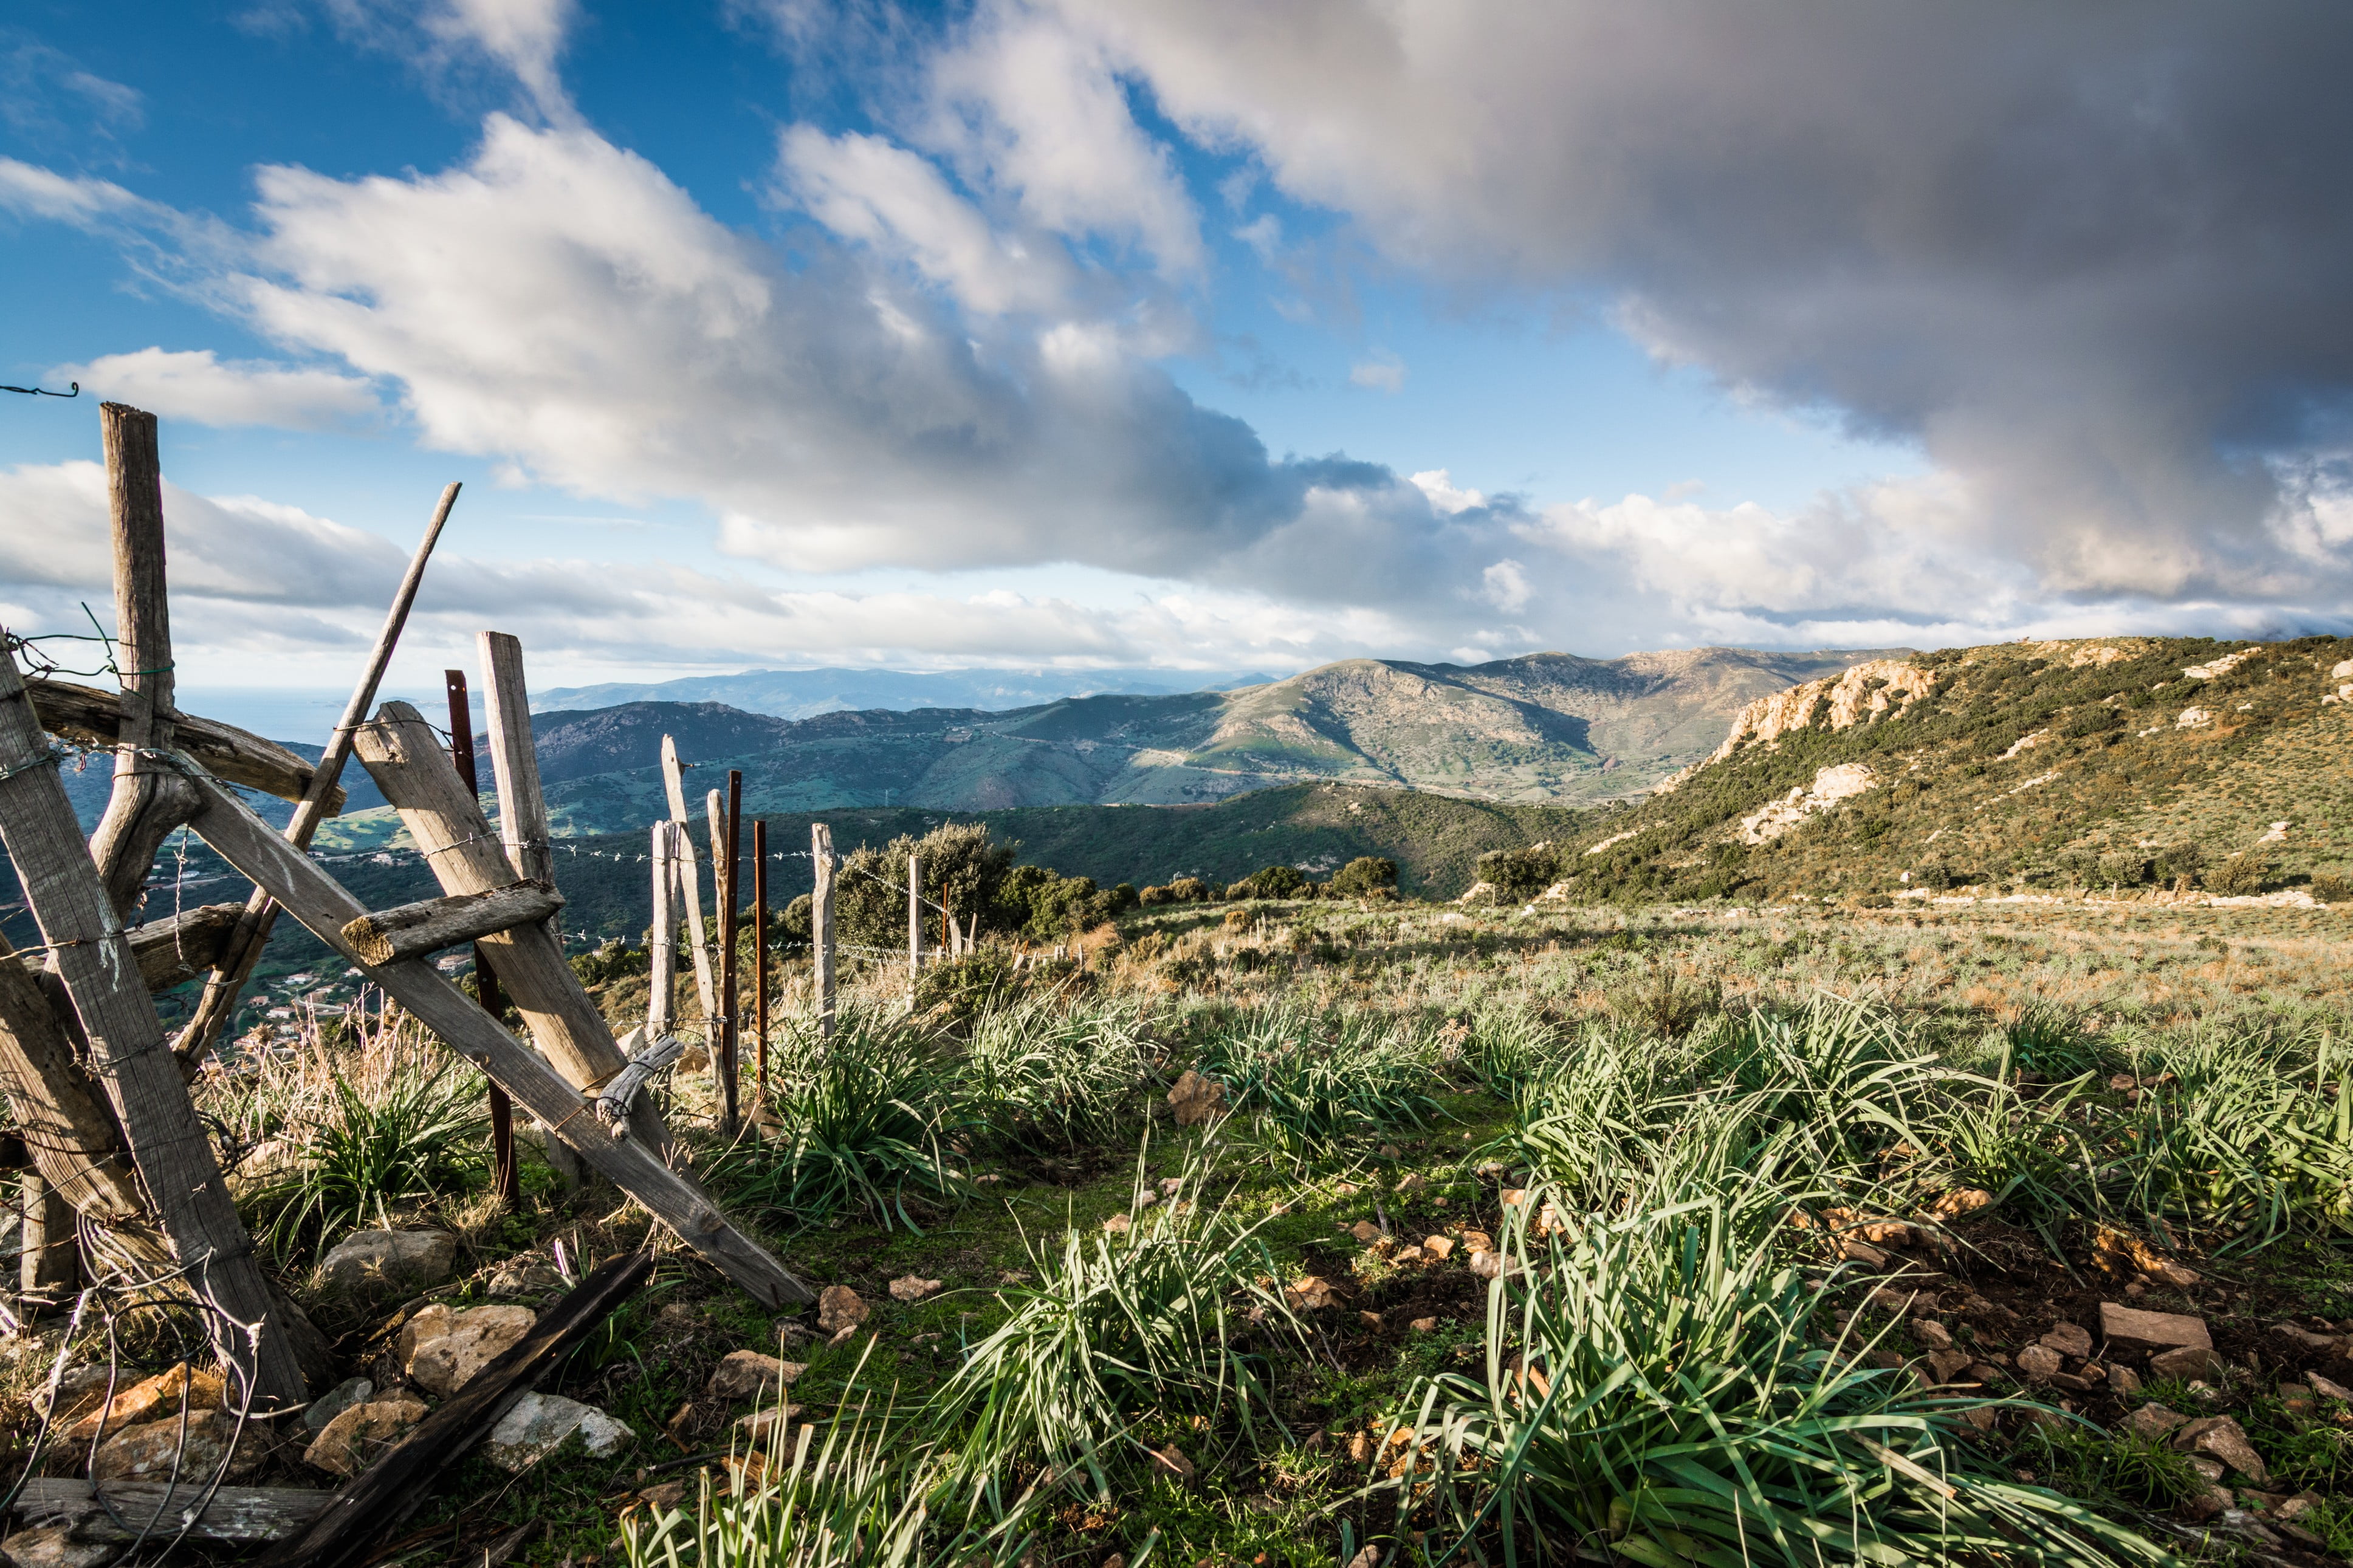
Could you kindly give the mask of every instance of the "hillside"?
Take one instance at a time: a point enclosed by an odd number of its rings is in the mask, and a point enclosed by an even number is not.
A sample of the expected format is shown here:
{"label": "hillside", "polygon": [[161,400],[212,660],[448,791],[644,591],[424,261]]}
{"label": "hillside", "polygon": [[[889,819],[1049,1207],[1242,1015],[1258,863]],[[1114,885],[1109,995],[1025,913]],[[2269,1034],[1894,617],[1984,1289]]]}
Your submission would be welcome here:
{"label": "hillside", "polygon": [[2288,891],[2353,869],[2353,639],[2317,638],[2267,644],[2144,638],[2010,644],[1868,663],[1751,704],[1714,753],[1642,803],[1609,813],[1566,847],[1564,897],[1771,900],[1831,896],[1976,896],[2063,889],[2201,897]]}
{"label": "hillside", "polygon": [[657,683],[609,683],[587,687],[551,689],[534,695],[534,709],[548,711],[578,710],[647,702],[719,703],[757,714],[799,720],[840,710],[965,708],[991,711],[1041,705],[1068,698],[1104,694],[1165,695],[1266,683],[1271,675],[1127,668],[1077,670],[981,668],[934,673],[822,668],[793,670],[751,670],[730,675],[686,677]]}
{"label": "hillside", "polygon": [[[1201,805],[1293,783],[1324,781],[1404,788],[1484,800],[1575,805],[1637,795],[1718,744],[1745,704],[1793,683],[1841,671],[1871,652],[1784,654],[1704,648],[1599,660],[1546,653],[1470,667],[1353,659],[1240,690],[1081,697],[995,713],[977,707],[840,711],[794,721],[712,702],[645,702],[533,714],[542,773],[557,832],[572,836],[633,830],[662,813],[659,741],[671,734],[684,760],[712,771],[744,770],[747,808],[769,814],[902,805],[962,812],[1095,804]],[[321,840],[348,848],[387,842],[397,828],[386,813],[353,811]]]}

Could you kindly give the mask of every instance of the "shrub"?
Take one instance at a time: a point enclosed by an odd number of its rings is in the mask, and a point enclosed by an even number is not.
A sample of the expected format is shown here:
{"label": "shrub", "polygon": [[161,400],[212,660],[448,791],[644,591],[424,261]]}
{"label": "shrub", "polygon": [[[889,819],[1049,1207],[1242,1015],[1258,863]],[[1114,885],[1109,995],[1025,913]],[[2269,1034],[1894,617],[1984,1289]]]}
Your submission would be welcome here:
{"label": "shrub", "polygon": [[2205,861],[2202,847],[2193,843],[2182,843],[2163,847],[2158,851],[2155,861],[2156,875],[2161,879],[2171,881],[2184,877],[2196,878]]}
{"label": "shrub", "polygon": [[2315,872],[2310,880],[2310,891],[2316,900],[2329,903],[2353,900],[2353,876],[2340,871]]}
{"label": "shrub", "polygon": [[2204,885],[2211,891],[2222,896],[2246,896],[2261,893],[2270,868],[2258,857],[2240,853],[2222,860],[2205,875]]}
{"label": "shrub", "polygon": [[1166,887],[1171,902],[1206,902],[1211,900],[1213,892],[1208,884],[1198,877],[1186,876],[1173,879]]}
{"label": "shrub", "polygon": [[779,914],[776,923],[776,940],[783,942],[806,943],[814,939],[814,901],[812,894],[801,894],[793,899]]}
{"label": "shrub", "polygon": [[1230,886],[1227,889],[1228,898],[1251,900],[1289,900],[1313,896],[1313,888],[1305,875],[1291,866],[1268,866]]}
{"label": "shrub", "polygon": [[1386,858],[1366,856],[1354,858],[1334,875],[1326,889],[1334,897],[1362,897],[1374,895],[1385,889],[1394,889],[1399,874],[1395,861]]}
{"label": "shrub", "polygon": [[946,1145],[966,1124],[959,1083],[934,1042],[906,1023],[867,1005],[842,1007],[832,1040],[821,1040],[812,1019],[794,1019],[772,1046],[771,1077],[765,1102],[772,1135],[736,1143],[721,1157],[713,1176],[741,1201],[790,1221],[812,1225],[848,1213],[870,1213],[887,1228],[894,1220],[916,1230],[905,1205],[909,1193],[939,1199],[958,1192],[961,1183]]}
{"label": "shrub", "polygon": [[950,823],[932,830],[919,840],[903,834],[880,848],[862,845],[846,856],[836,880],[836,916],[841,942],[884,949],[904,946],[907,922],[907,863],[911,852],[919,858],[923,897],[965,919],[979,912],[984,931],[1006,931],[1022,923],[1007,920],[1000,895],[1011,870],[1015,847],[993,841],[983,826]]}
{"label": "shrub", "polygon": [[1915,873],[1914,881],[1915,885],[1936,892],[1943,892],[1955,886],[1956,879],[1948,864],[1940,858],[1925,861]]}
{"label": "shrub", "polygon": [[1558,852],[1548,842],[1523,847],[1490,851],[1480,856],[1475,866],[1478,879],[1493,886],[1500,899],[1525,899],[1545,889],[1566,875]]}

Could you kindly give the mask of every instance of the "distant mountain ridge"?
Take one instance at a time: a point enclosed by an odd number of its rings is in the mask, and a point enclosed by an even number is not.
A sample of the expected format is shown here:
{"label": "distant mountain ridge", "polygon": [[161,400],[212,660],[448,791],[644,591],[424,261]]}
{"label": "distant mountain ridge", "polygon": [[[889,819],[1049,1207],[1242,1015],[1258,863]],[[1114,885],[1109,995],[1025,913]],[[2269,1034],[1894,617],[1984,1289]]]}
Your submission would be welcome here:
{"label": "distant mountain ridge", "polygon": [[1131,668],[1073,670],[987,668],[931,673],[822,668],[793,670],[751,670],[731,675],[688,677],[650,684],[616,683],[546,689],[534,696],[534,711],[572,711],[645,702],[716,702],[754,713],[799,720],[841,710],[962,708],[996,711],[1039,705],[1070,698],[1106,694],[1167,695],[1268,683],[1277,678],[1261,673],[1196,672]]}
{"label": "distant mountain ridge", "polygon": [[[1899,649],[1780,653],[1714,648],[1637,654],[1604,660],[1550,652],[1470,666],[1357,658],[1229,692],[1091,695],[996,712],[976,707],[841,710],[795,721],[715,702],[635,702],[586,710],[542,710],[533,717],[542,777],[556,830],[572,836],[629,830],[666,814],[657,763],[662,735],[673,736],[684,761],[712,771],[693,780],[695,797],[726,767],[744,770],[746,809],[775,814],[893,805],[966,812],[1074,805],[1200,805],[1297,783],[1338,783],[1419,791],[1500,804],[1576,805],[1635,796],[1713,751],[1751,701]],[[329,835],[344,845],[380,841],[391,827],[362,812],[330,826]]]}

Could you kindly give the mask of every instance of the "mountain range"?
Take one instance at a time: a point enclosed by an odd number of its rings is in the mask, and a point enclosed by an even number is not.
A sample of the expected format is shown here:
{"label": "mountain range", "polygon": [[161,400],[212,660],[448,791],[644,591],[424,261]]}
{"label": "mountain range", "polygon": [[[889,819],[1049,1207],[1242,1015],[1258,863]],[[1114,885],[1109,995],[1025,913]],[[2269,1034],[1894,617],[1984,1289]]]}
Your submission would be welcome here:
{"label": "mountain range", "polygon": [[1126,668],[1077,670],[982,668],[934,673],[822,668],[794,670],[752,670],[731,675],[687,677],[652,684],[614,683],[543,690],[533,697],[534,711],[572,711],[645,702],[715,702],[754,713],[797,720],[843,710],[954,708],[997,711],[1095,695],[1170,695],[1198,690],[1222,690],[1272,681],[1271,675]]}
{"label": "mountain range", "polygon": [[[1084,696],[995,712],[977,708],[842,710],[796,721],[716,702],[636,702],[533,715],[542,780],[556,831],[574,836],[630,830],[666,814],[657,758],[666,733],[700,773],[694,794],[722,783],[725,768],[744,771],[745,809],[766,815],[893,805],[969,812],[1074,805],[1202,805],[1285,784],[1324,782],[1406,788],[1485,802],[1574,805],[1636,795],[1715,749],[1746,704],[1798,682],[1840,672],[1879,650],[1781,653],[1702,648],[1594,659],[1549,652],[1472,666],[1357,659],[1230,691]],[[386,813],[354,811],[331,826],[321,842],[350,847],[382,841],[395,829]]]}

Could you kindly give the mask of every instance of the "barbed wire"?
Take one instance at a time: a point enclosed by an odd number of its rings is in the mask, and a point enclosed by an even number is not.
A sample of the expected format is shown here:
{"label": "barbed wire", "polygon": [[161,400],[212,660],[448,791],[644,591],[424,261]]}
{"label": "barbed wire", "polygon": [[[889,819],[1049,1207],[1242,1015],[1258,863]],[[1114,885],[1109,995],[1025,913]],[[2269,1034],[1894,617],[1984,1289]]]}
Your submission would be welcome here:
{"label": "barbed wire", "polygon": [[81,391],[78,381],[71,381],[69,392],[60,394],[49,389],[37,386],[0,385],[0,392],[5,392],[39,397],[43,396],[63,400],[78,398]]}

